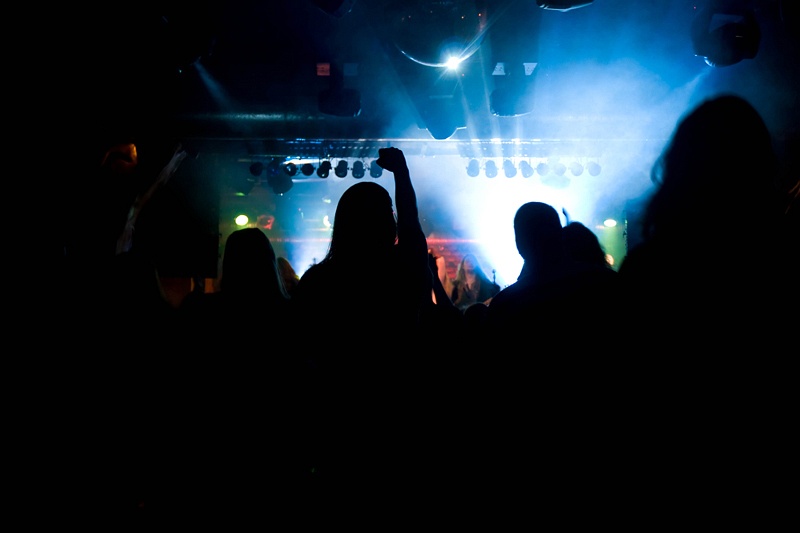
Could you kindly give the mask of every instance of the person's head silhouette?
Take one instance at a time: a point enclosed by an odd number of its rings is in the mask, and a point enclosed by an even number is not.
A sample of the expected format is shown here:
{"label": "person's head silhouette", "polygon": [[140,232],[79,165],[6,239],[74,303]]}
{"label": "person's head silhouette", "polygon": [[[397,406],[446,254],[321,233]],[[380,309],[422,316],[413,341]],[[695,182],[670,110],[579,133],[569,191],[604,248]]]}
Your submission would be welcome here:
{"label": "person's head silhouette", "polygon": [[397,224],[393,208],[392,198],[386,189],[380,185],[370,182],[359,182],[347,189],[340,198],[335,214],[328,257],[329,259],[350,261],[367,257],[384,256],[392,250],[397,236]]}
{"label": "person's head silhouette", "polygon": [[724,95],[706,100],[683,117],[652,170],[652,179],[658,188],[649,201],[643,228],[645,237],[666,233],[684,236],[687,231],[696,229],[698,220],[717,221],[729,220],[731,216],[747,215],[751,225],[754,221],[763,222],[775,208],[777,185],[777,163],[771,135],[764,121],[755,108],[747,100],[735,95]]}
{"label": "person's head silhouette", "polygon": [[265,292],[277,295],[283,292],[277,268],[277,258],[269,238],[261,229],[255,227],[239,229],[230,234],[226,241],[223,257],[222,274],[220,281],[220,289],[229,294],[246,294],[250,292],[261,293]]}
{"label": "person's head silhouette", "polygon": [[541,263],[548,258],[560,257],[562,247],[561,222],[558,212],[549,204],[534,201],[523,204],[516,212],[514,220],[514,230],[517,249],[525,262]]}
{"label": "person's head silhouette", "polygon": [[566,253],[572,260],[606,267],[610,267],[604,249],[595,233],[588,227],[582,223],[577,221],[571,221],[564,227],[562,231]]}

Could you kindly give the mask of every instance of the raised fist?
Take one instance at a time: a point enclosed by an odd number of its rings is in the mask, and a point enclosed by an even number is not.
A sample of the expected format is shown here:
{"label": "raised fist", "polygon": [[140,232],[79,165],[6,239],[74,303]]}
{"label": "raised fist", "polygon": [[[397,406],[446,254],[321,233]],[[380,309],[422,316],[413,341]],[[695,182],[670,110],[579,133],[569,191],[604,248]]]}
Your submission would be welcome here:
{"label": "raised fist", "polygon": [[376,162],[381,167],[391,172],[395,172],[403,169],[407,169],[407,166],[404,154],[400,149],[393,147],[379,149],[379,157]]}

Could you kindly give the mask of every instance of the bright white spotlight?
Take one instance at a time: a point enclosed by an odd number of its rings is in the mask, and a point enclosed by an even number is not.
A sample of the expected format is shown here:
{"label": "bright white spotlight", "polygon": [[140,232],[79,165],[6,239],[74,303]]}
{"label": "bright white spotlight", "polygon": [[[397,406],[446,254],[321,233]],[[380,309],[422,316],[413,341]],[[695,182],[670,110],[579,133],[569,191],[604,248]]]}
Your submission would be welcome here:
{"label": "bright white spotlight", "polygon": [[383,15],[390,24],[387,28],[389,37],[402,55],[420,65],[437,68],[448,67],[452,57],[458,57],[460,62],[468,59],[480,48],[488,29],[486,13],[477,9],[473,2],[431,2],[426,0],[421,2],[411,1],[403,1],[393,2],[388,5]]}
{"label": "bright white spotlight", "polygon": [[445,63],[446,68],[450,70],[457,70],[462,61],[459,57],[454,56],[450,56]]}

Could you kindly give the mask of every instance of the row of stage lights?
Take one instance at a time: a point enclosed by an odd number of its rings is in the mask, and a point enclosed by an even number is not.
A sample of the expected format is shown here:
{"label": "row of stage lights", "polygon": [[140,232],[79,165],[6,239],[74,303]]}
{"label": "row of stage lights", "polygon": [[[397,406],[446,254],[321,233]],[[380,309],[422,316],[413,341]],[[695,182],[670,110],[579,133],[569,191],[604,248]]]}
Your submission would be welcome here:
{"label": "row of stage lights", "polygon": [[[266,183],[276,194],[284,194],[293,188],[293,178],[299,174],[306,177],[315,176],[326,180],[332,172],[337,178],[344,178],[350,175],[356,179],[363,179],[368,172],[371,178],[380,178],[384,172],[374,159],[368,165],[360,160],[355,160],[350,167],[346,159],[339,159],[334,166],[330,159],[321,160],[317,166],[310,162],[299,159],[288,159],[272,158],[266,165],[258,160],[250,164],[250,176],[243,179],[235,179],[232,184],[238,195],[247,195],[257,183],[262,181],[260,177],[266,172]],[[525,178],[530,178],[536,173],[543,177],[549,175],[561,177],[569,170],[573,176],[580,176],[586,171],[592,176],[598,176],[602,170],[598,162],[591,161],[584,165],[578,161],[573,161],[567,166],[559,160],[551,164],[541,160],[534,168],[528,160],[521,160],[516,166],[511,159],[505,159],[501,165],[505,177],[512,178],[520,174]],[[477,159],[470,159],[466,169],[469,176],[478,177],[482,170],[487,179],[498,176],[500,168],[494,160],[488,159],[483,164]]]}
{"label": "row of stage lights", "polygon": [[[365,177],[367,170],[367,165],[361,160],[355,160],[350,167],[346,159],[340,159],[334,167],[330,160],[322,160],[316,168],[311,162],[306,162],[299,165],[292,161],[281,163],[277,159],[273,159],[266,167],[268,176],[276,176],[281,172],[280,167],[288,177],[294,177],[299,173],[307,177],[311,176],[316,173],[319,178],[328,178],[332,170],[336,177],[345,178],[349,172],[352,177],[358,179]],[[518,168],[511,159],[505,159],[502,164],[503,173],[506,177],[513,178],[519,173],[526,178],[532,177],[535,172],[542,176],[552,173],[556,175],[564,175],[568,169],[573,176],[580,176],[586,171],[592,176],[598,176],[602,170],[599,162],[591,161],[584,165],[578,161],[573,161],[568,166],[559,161],[552,164],[541,160],[534,168],[528,160],[519,161]],[[482,169],[486,177],[492,178],[497,176],[500,169],[494,160],[488,159],[483,165],[476,159],[471,159],[467,166],[467,174],[472,177],[477,177]],[[369,165],[369,173],[371,177],[378,178],[382,176],[383,170],[374,159]],[[250,173],[255,177],[259,177],[264,170],[264,163],[256,162],[250,166]]]}
{"label": "row of stage lights", "polygon": [[296,176],[298,172],[304,176],[309,177],[315,174],[320,178],[328,178],[331,172],[339,178],[347,177],[348,171],[356,180],[365,177],[368,167],[369,175],[374,178],[382,177],[383,170],[374,159],[368,166],[361,160],[354,161],[352,167],[348,166],[348,160],[340,159],[334,166],[330,160],[322,160],[316,168],[311,162],[300,163],[289,160],[281,162],[278,158],[271,160],[266,166],[261,162],[251,163],[250,172],[254,177],[259,177],[266,167],[267,176],[274,176],[281,172],[290,177]]}
{"label": "row of stage lights", "polygon": [[[349,171],[353,178],[358,179],[364,178],[367,172],[367,167],[363,161],[358,160],[354,161],[352,167],[348,167],[347,161],[343,159],[338,161],[335,168],[329,160],[322,161],[316,171],[317,176],[321,178],[327,178],[332,169],[336,177],[343,178],[347,176]],[[369,163],[369,175],[373,178],[378,178],[382,176],[383,170],[377,163],[375,159]]]}
{"label": "row of stage lights", "polygon": [[[568,169],[573,176],[580,176],[586,171],[592,176],[598,176],[602,170],[599,162],[591,161],[584,165],[578,161],[573,161],[568,166],[559,161],[552,164],[544,161],[539,162],[534,168],[528,160],[520,161],[518,167],[509,159],[505,159],[502,164],[503,174],[509,178],[516,177],[519,172],[524,178],[530,178],[537,172],[541,177],[552,173],[558,176],[563,176]],[[468,175],[472,177],[478,177],[482,169],[485,177],[492,178],[497,176],[500,171],[496,161],[489,159],[483,165],[476,159],[471,159],[468,163],[466,170]]]}
{"label": "row of stage lights", "polygon": [[[359,179],[364,178],[368,170],[370,177],[377,178],[382,176],[383,170],[374,159],[368,166],[363,161],[357,160],[353,162],[352,167],[348,166],[348,161],[344,159],[339,159],[335,166],[328,160],[321,160],[317,166],[307,160],[297,159],[284,159],[275,157],[267,162],[256,161],[251,163],[249,169],[249,175],[233,177],[230,181],[230,185],[239,196],[247,196],[256,184],[265,183],[274,193],[282,195],[291,190],[294,184],[293,178],[299,174],[308,178],[315,174],[320,178],[328,178],[331,173],[340,178],[346,178],[349,172],[353,178]],[[265,174],[265,179],[261,178]]]}

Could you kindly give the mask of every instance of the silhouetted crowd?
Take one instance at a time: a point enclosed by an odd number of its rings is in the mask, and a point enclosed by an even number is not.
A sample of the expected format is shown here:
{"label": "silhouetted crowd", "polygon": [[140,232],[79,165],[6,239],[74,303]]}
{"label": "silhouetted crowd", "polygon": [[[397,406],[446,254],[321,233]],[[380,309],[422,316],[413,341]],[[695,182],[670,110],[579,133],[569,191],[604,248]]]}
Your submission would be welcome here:
{"label": "silhouetted crowd", "polygon": [[237,229],[226,240],[217,291],[192,291],[177,307],[167,302],[154,262],[137,248],[133,224],[139,211],[186,157],[179,145],[156,179],[135,187],[123,179],[136,165],[135,148],[123,142],[106,151],[95,179],[118,183],[104,221],[88,221],[80,203],[65,227],[55,298],[64,350],[59,395],[46,411],[43,456],[33,473],[67,511],[113,527],[297,528],[327,526],[354,528],[528,527],[541,520],[558,520],[559,526],[712,527],[725,523],[764,528],[789,497],[795,420],[793,359],[798,353],[798,180],[778,158],[769,130],[755,109],[739,96],[719,95],[686,112],[653,167],[653,190],[642,215],[641,238],[615,271],[593,232],[578,221],[563,226],[557,209],[545,202],[527,201],[517,209],[511,230],[524,265],[516,281],[502,289],[486,276],[474,255],[462,258],[456,280],[445,279],[427,243],[405,154],[395,147],[379,149],[377,164],[394,176],[394,195],[374,182],[355,182],[338,200],[326,257],[298,276],[260,228]]}

